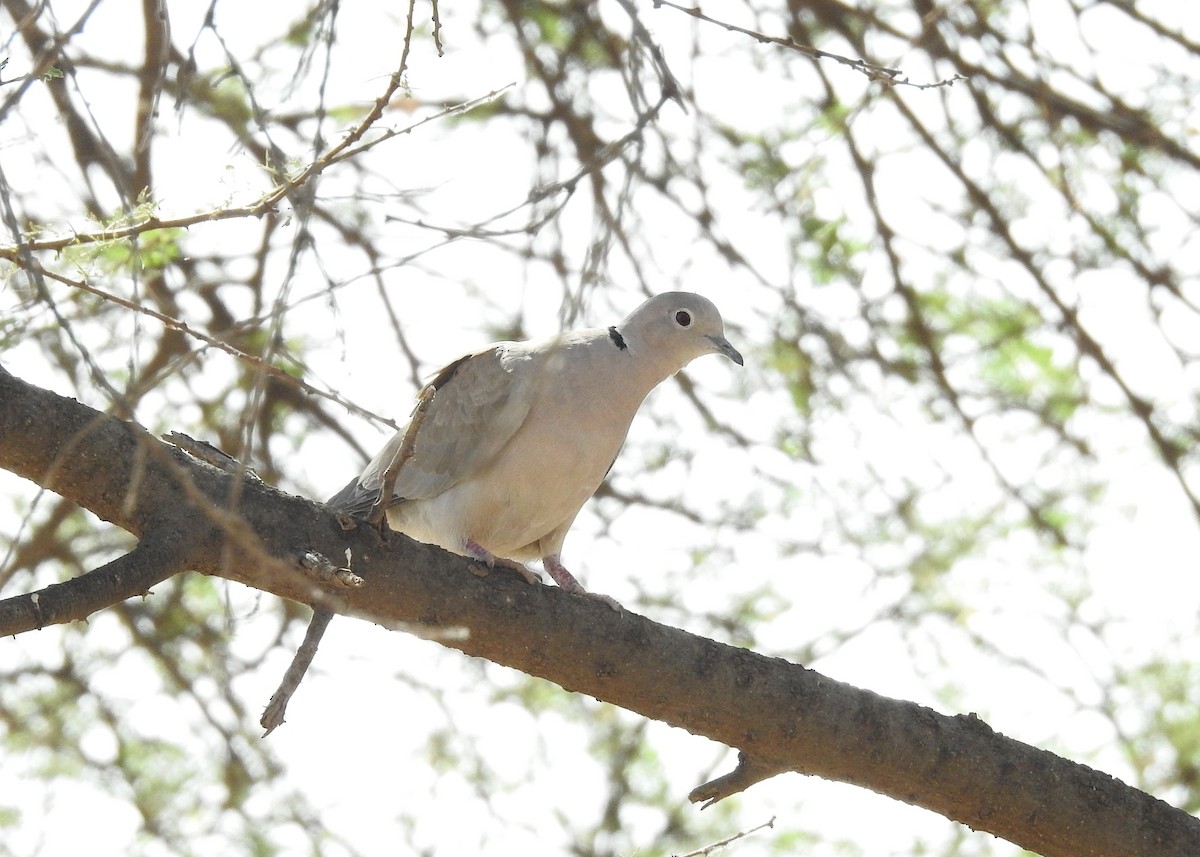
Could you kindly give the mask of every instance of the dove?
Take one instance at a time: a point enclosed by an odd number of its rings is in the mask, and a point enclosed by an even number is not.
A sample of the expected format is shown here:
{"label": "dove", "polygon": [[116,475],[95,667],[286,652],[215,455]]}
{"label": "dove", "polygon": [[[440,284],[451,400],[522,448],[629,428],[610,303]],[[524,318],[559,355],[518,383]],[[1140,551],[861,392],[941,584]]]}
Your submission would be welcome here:
{"label": "dove", "polygon": [[[667,292],[648,299],[617,325],[571,331],[541,340],[495,343],[456,359],[437,372],[425,389],[433,391],[387,505],[388,524],[400,533],[486,564],[515,570],[531,583],[539,580],[524,564],[537,559],[557,584],[571,594],[594,596],[620,609],[612,598],[588,592],[562,563],[560,555],[566,535],[583,505],[599,488],[617,458],[635,414],[652,389],[699,356],[718,353],[743,366],[743,357],[725,337],[722,317],[712,301],[691,292]],[[402,428],[356,478],[326,503],[352,515],[365,516],[377,500],[387,468],[399,454],[409,428]]]}
{"label": "dove", "polygon": [[[610,596],[588,592],[560,560],[564,540],[580,509],[602,484],[622,447],[635,414],[652,389],[696,358],[714,352],[743,366],[743,357],[725,337],[722,317],[709,299],[688,292],[670,292],[651,297],[616,326],[570,331],[544,340],[495,343],[456,359],[438,371],[421,392],[411,418],[367,466],[325,505],[356,517],[370,518],[390,469],[399,464],[385,514],[393,530],[486,564],[511,569],[533,584],[541,580],[523,563],[539,559],[554,581],[569,593],[595,598],[620,611],[620,605]],[[302,680],[333,613],[316,606],[306,637],[259,720],[267,735],[283,723],[288,702]]]}

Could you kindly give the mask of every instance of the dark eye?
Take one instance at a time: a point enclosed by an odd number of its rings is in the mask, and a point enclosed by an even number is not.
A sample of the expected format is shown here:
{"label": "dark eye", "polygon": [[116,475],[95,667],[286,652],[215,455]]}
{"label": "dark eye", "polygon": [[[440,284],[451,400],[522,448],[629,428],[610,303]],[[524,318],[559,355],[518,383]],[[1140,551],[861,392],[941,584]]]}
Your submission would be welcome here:
{"label": "dark eye", "polygon": [[679,326],[686,328],[690,326],[692,322],[692,316],[687,310],[677,310],[674,316],[675,320]]}

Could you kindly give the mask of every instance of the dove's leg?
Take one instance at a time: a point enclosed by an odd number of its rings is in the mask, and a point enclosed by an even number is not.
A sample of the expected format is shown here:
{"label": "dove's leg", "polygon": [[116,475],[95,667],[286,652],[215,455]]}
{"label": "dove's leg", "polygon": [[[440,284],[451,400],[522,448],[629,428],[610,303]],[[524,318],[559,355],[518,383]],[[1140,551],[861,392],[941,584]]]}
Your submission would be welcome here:
{"label": "dove's leg", "polygon": [[619,612],[623,609],[618,601],[607,595],[587,591],[578,581],[562,564],[557,554],[542,557],[543,566],[560,588],[574,595],[579,595],[599,600]]}
{"label": "dove's leg", "polygon": [[586,590],[578,581],[561,563],[557,555],[550,555],[543,558],[543,566],[560,588],[572,594],[580,595],[587,594]]}
{"label": "dove's leg", "polygon": [[496,556],[472,539],[468,539],[462,548],[468,556],[486,564],[488,568],[499,567],[514,571],[526,582],[530,584],[541,584],[541,579],[536,573],[529,569],[525,565],[514,560]]}

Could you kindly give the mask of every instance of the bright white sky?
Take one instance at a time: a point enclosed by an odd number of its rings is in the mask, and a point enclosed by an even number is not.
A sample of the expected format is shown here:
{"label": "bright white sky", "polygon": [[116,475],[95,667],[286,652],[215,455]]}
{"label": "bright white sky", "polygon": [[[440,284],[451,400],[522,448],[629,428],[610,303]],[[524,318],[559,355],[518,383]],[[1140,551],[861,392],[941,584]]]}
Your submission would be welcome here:
{"label": "bright white sky", "polygon": [[[464,658],[442,655],[434,644],[345,619],[335,622],[283,728],[269,739],[287,766],[286,783],[321,808],[326,825],[370,855],[396,853],[397,813],[442,819],[425,833],[439,854],[475,853],[483,830],[494,853],[558,853],[562,826],[541,805],[548,794],[591,808],[601,799],[603,761],[592,756],[579,729],[555,717],[534,718],[511,703],[480,707],[471,685],[505,679],[499,668],[480,673]],[[1193,626],[1200,604],[1200,533],[1172,485],[1133,436],[1112,438],[1104,460],[1112,486],[1087,559],[1098,606],[1125,621],[1127,650],[1146,653]],[[891,628],[880,626],[813,665],[835,678],[949,711],[985,709],[993,726],[1023,740],[1088,753],[1112,740],[1105,727],[1082,716],[1017,669],[997,675],[992,661],[976,653],[913,649]],[[703,584],[678,593],[678,614],[650,617],[686,626],[688,612],[717,611],[728,594],[769,582],[792,606],[762,631],[760,648],[768,655],[793,650],[822,627],[843,627],[889,597],[862,561],[826,556],[817,567],[782,555],[776,540],[806,529],[805,520],[768,520],[754,538],[730,535],[729,560],[702,572]],[[559,292],[482,246],[461,243],[426,260],[438,278],[408,269],[392,278],[403,291],[411,345],[431,368],[480,343],[478,299],[458,284],[479,287],[493,305],[523,305],[532,334],[556,332]],[[427,201],[450,225],[509,208],[526,196],[532,155],[525,144],[465,123],[448,135],[418,133],[388,145],[395,186],[436,189]],[[841,839],[871,855],[904,854],[915,834],[941,841],[946,823],[932,815],[853,788],[789,775],[753,788],[728,833],[778,815],[782,826],[821,828],[831,840],[806,854],[834,854]],[[22,779],[18,764],[0,766],[0,795],[43,823],[14,830],[6,844],[15,854],[123,854],[140,823],[124,803],[93,787],[60,779],[50,787]],[[980,578],[990,580],[987,605],[967,621],[1068,686],[1088,691],[1091,641],[1053,641],[1023,554],[978,557]],[[629,600],[635,577],[688,567],[689,532],[650,512],[634,509],[622,515],[605,538],[596,517],[584,514],[567,544],[565,558],[590,587]],[[694,287],[716,301],[731,324],[731,337],[748,358],[745,372],[712,357],[687,370],[699,386],[718,393],[751,386],[748,406],[726,417],[751,437],[766,437],[767,415],[788,407],[784,394],[754,388],[764,295],[735,278],[707,277],[689,247],[663,235],[660,265],[693,271]],[[387,323],[349,288],[341,301],[344,340],[314,359],[313,377],[370,410],[403,418],[412,391],[407,376],[380,380],[391,348]],[[247,201],[262,187],[261,170],[241,153],[215,148],[190,123],[176,124],[167,106],[162,154],[189,167],[160,172],[160,210],[165,216]],[[1114,274],[1099,274],[1078,285],[1093,332],[1120,353],[1121,367],[1140,389],[1167,398],[1191,387],[1152,338],[1144,303]],[[414,49],[409,78],[415,98],[433,102],[481,95],[524,77],[506,44],[475,45],[467,22],[444,8],[448,56],[438,60],[424,41]],[[452,710],[465,736],[482,732],[530,787],[492,796],[494,817],[464,778],[426,769],[423,721],[447,716],[409,682],[451,687]],[[824,433],[823,463],[928,458],[952,471],[979,466],[918,419],[906,427],[865,412],[855,415],[858,434]],[[717,54],[741,41],[730,33],[701,30],[714,58],[688,70],[705,100],[747,126],[766,103],[787,103],[796,83],[743,67],[738,56]],[[758,490],[746,457],[772,454],[733,452],[694,421],[676,441],[698,452],[691,472],[669,468],[648,486],[667,495],[745,497]],[[398,56],[394,30],[370,24],[377,11],[347,5],[338,24],[345,44],[355,43],[361,63],[335,63],[331,101],[366,103],[380,91]],[[733,762],[707,741],[655,725],[654,745],[678,776],[679,801],[712,770]],[[297,484],[321,497],[340,487],[358,466],[331,437],[306,440]],[[174,709],[144,691],[145,664],[111,675],[112,692],[136,702],[129,715],[187,743],[187,729]],[[785,277],[783,235],[768,219],[749,210],[742,222],[726,221],[738,247],[770,276]],[[232,646],[249,654],[262,650],[273,622],[257,620],[255,596],[230,585]],[[254,714],[270,695],[291,653],[279,651],[238,682],[242,700]],[[937,182],[898,162],[880,176],[892,199],[937,198]],[[645,16],[673,62],[685,56],[693,28],[682,16],[648,11]],[[58,632],[41,632],[0,647],[2,660],[54,658],[62,646]],[[613,291],[583,313],[582,324],[609,325],[639,302],[634,293]],[[292,315],[292,328],[319,338],[331,332],[328,308],[315,300]],[[103,44],[131,11],[109,0],[84,34],[91,44]],[[32,349],[17,347],[5,363],[34,382],[60,388]],[[956,671],[962,700],[934,699],[923,676],[942,667],[942,658]],[[176,43],[190,42],[205,4],[186,9],[172,8]],[[245,228],[235,223],[203,227],[204,241],[243,243]],[[947,228],[917,205],[903,223],[913,234]],[[820,483],[828,477],[780,459],[770,465],[793,470],[797,483]],[[22,137],[0,128],[0,148],[19,166]],[[353,429],[369,449],[382,444],[386,435],[360,422]],[[658,441],[652,420],[636,422],[631,441]],[[667,411],[680,394],[666,384],[651,405]],[[740,7],[705,4],[707,13],[737,21]],[[0,489],[29,498],[19,481],[0,473]],[[1059,224],[1031,213],[1028,229],[1057,229]],[[915,80],[922,73],[918,57],[899,58]],[[116,137],[132,123],[122,115],[106,127]],[[1193,651],[1179,651],[1180,660],[1200,658],[1200,641],[1192,637]],[[683,125],[690,119],[669,107],[665,120]],[[1121,776],[1123,761],[1109,755],[1106,769]],[[760,854],[752,839],[739,846],[738,854]],[[361,269],[361,259],[347,259],[346,278]],[[111,754],[98,731],[94,754]],[[529,760],[545,750],[554,766]],[[100,615],[89,640],[112,619]],[[617,479],[636,478],[618,463]],[[217,63],[210,44],[201,59]],[[961,84],[951,98],[969,97]],[[859,86],[847,69],[845,86]]]}

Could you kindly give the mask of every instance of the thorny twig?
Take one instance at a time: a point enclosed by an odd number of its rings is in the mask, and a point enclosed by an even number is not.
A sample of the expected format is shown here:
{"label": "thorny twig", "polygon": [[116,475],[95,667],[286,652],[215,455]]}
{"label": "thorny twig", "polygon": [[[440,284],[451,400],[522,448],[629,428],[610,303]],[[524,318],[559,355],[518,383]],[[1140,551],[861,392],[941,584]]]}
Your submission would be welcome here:
{"label": "thorny twig", "polygon": [[677,857],[705,857],[720,848],[765,828],[773,828],[776,820],[776,816],[772,816],[768,821],[747,830],[741,831],[725,839],[702,848],[682,855],[677,855]]}
{"label": "thorny twig", "polygon": [[953,85],[956,81],[968,79],[961,74],[933,83],[914,83],[906,77],[900,77],[902,70],[886,67],[860,59],[853,59],[796,42],[790,37],[778,37],[752,30],[705,15],[698,6],[686,7],[667,0],[653,0],[655,8],[667,6],[699,20],[719,26],[727,30],[750,36],[760,42],[778,45],[801,53],[814,60],[827,59],[838,62],[864,74],[871,80],[890,86],[910,86],[921,90]]}

